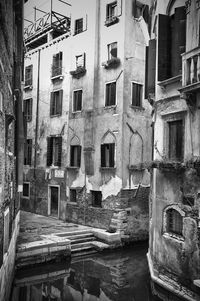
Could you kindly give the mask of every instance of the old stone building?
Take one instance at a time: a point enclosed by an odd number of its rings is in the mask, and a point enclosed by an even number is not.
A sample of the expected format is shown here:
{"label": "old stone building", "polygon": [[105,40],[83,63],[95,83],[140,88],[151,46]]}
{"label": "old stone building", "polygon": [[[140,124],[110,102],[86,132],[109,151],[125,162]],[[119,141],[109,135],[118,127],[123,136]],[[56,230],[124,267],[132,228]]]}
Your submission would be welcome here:
{"label": "old stone building", "polygon": [[151,31],[149,45],[147,49],[147,81],[146,90],[149,100],[153,107],[153,159],[151,181],[150,204],[150,234],[148,260],[152,279],[159,284],[186,300],[200,300],[200,244],[199,240],[200,234],[199,221],[200,213],[200,186],[199,167],[200,157],[199,116],[199,80],[200,64],[199,56],[200,50],[199,45],[200,29],[199,25],[200,9],[199,1],[174,1],[152,1],[151,14]]}
{"label": "old stone building", "polygon": [[151,160],[151,107],[144,96],[145,58],[145,51],[149,38],[147,23],[149,14],[148,1],[120,0],[116,1],[100,0],[73,0],[72,5],[53,2],[53,6],[47,9],[47,13],[31,24],[25,29],[25,43],[26,47],[25,66],[24,108],[27,121],[27,141],[25,149],[24,174],[24,187],[21,208],[45,215],[51,215],[69,221],[107,229],[112,228],[124,231],[135,239],[145,239],[148,234],[148,198],[150,178],[145,163]]}
{"label": "old stone building", "polygon": [[23,47],[23,1],[18,0],[16,1],[9,0],[5,1],[1,0],[0,3],[0,301],[8,301],[13,278],[15,257],[15,247],[19,225],[19,206],[20,192],[22,192],[23,176],[22,170],[23,166],[23,127],[21,81],[22,77]]}

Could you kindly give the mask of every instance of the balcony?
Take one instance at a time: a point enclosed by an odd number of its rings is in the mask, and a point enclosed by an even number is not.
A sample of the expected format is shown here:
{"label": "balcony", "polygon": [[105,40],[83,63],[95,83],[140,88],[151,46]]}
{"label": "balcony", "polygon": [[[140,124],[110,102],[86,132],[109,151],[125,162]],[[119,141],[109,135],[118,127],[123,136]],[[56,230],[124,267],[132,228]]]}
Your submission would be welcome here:
{"label": "balcony", "polygon": [[194,49],[183,54],[182,58],[183,74],[183,79],[182,77],[183,82],[183,86],[180,90],[180,92],[185,93],[191,93],[195,92],[200,89],[200,47]]}

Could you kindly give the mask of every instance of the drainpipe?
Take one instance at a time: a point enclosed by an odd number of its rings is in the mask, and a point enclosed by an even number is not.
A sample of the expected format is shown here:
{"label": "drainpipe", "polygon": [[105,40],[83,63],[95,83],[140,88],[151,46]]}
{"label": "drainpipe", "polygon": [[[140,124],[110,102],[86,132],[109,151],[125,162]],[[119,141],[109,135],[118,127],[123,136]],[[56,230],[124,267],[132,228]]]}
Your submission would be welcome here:
{"label": "drainpipe", "polygon": [[37,95],[36,112],[36,117],[35,134],[35,141],[34,158],[34,173],[35,189],[34,198],[36,204],[36,175],[37,157],[37,153],[38,135],[38,131],[39,113],[39,99],[40,93],[39,95],[40,85],[40,48],[38,51],[38,67],[37,84]]}

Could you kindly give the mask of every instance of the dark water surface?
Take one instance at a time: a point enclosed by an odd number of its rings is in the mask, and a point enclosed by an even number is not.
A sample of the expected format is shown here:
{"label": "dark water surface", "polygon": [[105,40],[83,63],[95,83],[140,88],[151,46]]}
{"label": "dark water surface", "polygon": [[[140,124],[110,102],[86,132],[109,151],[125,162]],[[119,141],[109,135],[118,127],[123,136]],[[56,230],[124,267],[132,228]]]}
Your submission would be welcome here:
{"label": "dark water surface", "polygon": [[[162,289],[161,290],[150,282],[148,267],[146,256],[148,246],[143,244],[134,246],[121,250],[92,255],[88,258],[72,258],[71,262],[67,261],[56,263],[41,265],[36,265],[35,267],[18,271],[15,278],[15,282],[13,290],[12,301],[147,301],[174,300],[178,301],[179,299],[174,298]],[[162,299],[158,298],[160,295]]]}

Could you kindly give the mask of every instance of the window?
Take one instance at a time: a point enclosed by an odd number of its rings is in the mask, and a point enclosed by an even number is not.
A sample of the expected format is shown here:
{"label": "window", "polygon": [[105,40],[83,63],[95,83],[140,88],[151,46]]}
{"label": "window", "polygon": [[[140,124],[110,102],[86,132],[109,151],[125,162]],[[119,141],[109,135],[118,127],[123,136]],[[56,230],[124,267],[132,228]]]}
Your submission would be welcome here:
{"label": "window", "polygon": [[77,201],[77,193],[76,189],[70,189],[70,202],[76,203]]}
{"label": "window", "polygon": [[102,144],[101,147],[101,167],[114,167],[115,163],[114,161],[115,153],[115,144],[113,143],[105,143],[107,144]]}
{"label": "window", "polygon": [[30,196],[30,183],[26,182],[24,182],[23,185],[23,197],[25,198],[29,198]]}
{"label": "window", "polygon": [[57,166],[61,166],[62,147],[62,137],[58,137],[52,136],[47,138],[47,166],[51,166],[52,165]]}
{"label": "window", "polygon": [[114,18],[117,14],[117,1],[107,4],[106,17],[107,20],[112,19],[113,16]]}
{"label": "window", "polygon": [[75,35],[80,33],[83,32],[83,18],[82,18],[75,20],[75,34],[74,32]]}
{"label": "window", "polygon": [[61,90],[57,91],[51,92],[50,109],[50,116],[53,117],[51,116],[61,115],[62,113],[62,102],[63,94],[63,90]]}
{"label": "window", "polygon": [[111,106],[116,105],[116,82],[114,82],[106,84],[106,95],[105,106]]}
{"label": "window", "polygon": [[183,156],[183,120],[174,120],[176,121],[172,121],[168,122],[169,130],[169,159],[174,160],[182,160]]}
{"label": "window", "polygon": [[9,246],[9,242],[10,236],[9,238],[10,234],[9,236],[10,230],[10,211],[8,207],[4,212],[4,230],[3,247],[3,253],[4,255],[7,251]]}
{"label": "window", "polygon": [[108,60],[110,60],[114,58],[117,58],[117,42],[112,42],[114,43],[108,44]]}
{"label": "window", "polygon": [[82,90],[76,90],[75,92],[74,90],[73,99],[73,112],[80,111],[82,110]]}
{"label": "window", "polygon": [[27,122],[30,122],[32,119],[32,98],[28,99],[25,99],[24,102],[24,116]]}
{"label": "window", "polygon": [[132,83],[132,106],[134,106],[141,107],[142,105],[142,85],[136,83]]}
{"label": "window", "polygon": [[80,167],[81,163],[81,146],[79,145],[71,145],[70,148],[70,166],[75,167]]}
{"label": "window", "polygon": [[33,65],[30,65],[26,67],[25,70],[25,86],[31,86],[32,84],[32,77],[33,69]]}
{"label": "window", "polygon": [[24,146],[24,165],[31,165],[32,161],[32,139],[27,139]]}
{"label": "window", "polygon": [[85,53],[77,56],[76,57],[76,68],[80,68],[80,67],[84,68],[85,66]]}
{"label": "window", "polygon": [[52,72],[52,77],[54,77],[62,74],[62,52],[60,52],[58,53],[57,54],[53,56]]}
{"label": "window", "polygon": [[100,191],[91,191],[92,197],[92,206],[95,207],[102,207],[102,192]]}
{"label": "window", "polygon": [[168,209],[166,213],[167,221],[167,232],[174,234],[181,235],[182,235],[183,223],[183,219],[180,213],[176,210],[171,208],[172,209]]}

